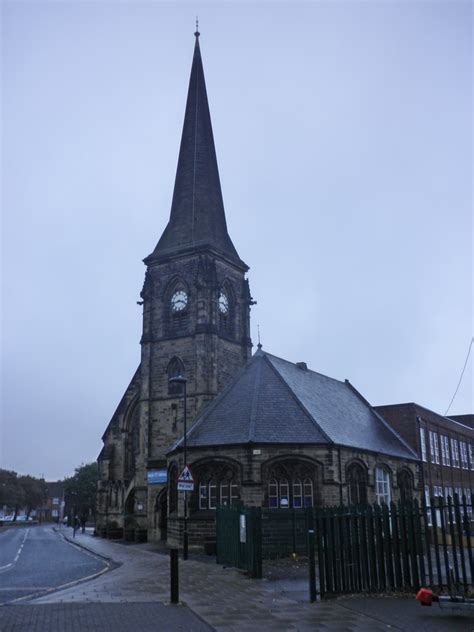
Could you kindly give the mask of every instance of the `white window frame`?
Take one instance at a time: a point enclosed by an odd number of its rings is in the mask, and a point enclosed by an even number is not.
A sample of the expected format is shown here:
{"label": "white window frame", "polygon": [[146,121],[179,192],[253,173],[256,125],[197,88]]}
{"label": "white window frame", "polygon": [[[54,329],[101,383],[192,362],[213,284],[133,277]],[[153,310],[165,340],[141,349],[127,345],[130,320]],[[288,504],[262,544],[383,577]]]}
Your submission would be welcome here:
{"label": "white window frame", "polygon": [[470,464],[470,469],[473,470],[474,470],[474,447],[470,442],[468,445],[469,458]]}
{"label": "white window frame", "polygon": [[[274,478],[269,481],[268,486],[268,502],[269,508],[276,509],[279,507],[278,480]],[[273,505],[271,499],[276,499]]]}
{"label": "white window frame", "polygon": [[462,441],[459,442],[460,449],[461,465],[462,469],[468,470],[469,468],[468,457],[467,446],[466,442]]}
{"label": "white window frame", "polygon": [[472,509],[471,498],[471,492],[470,488],[466,488],[465,487],[464,492],[466,499],[466,511],[468,516],[470,520],[472,519],[473,507]]}
{"label": "white window frame", "polygon": [[303,508],[303,486],[300,478],[294,479],[292,484],[293,488],[293,493],[292,504],[293,508]]}
{"label": "white window frame", "polygon": [[459,447],[459,443],[457,439],[451,437],[450,441],[451,445],[452,459],[453,467],[458,469],[460,468]]}
{"label": "white window frame", "polygon": [[[290,484],[287,478],[282,478],[279,482],[279,507],[285,509],[290,508]],[[285,498],[287,502],[282,502]]]}
{"label": "white window frame", "polygon": [[199,509],[208,509],[208,486],[207,482],[203,481],[201,481],[199,487]]}
{"label": "white window frame", "polygon": [[421,457],[424,462],[427,462],[426,445],[426,433],[424,428],[420,427],[420,439],[421,453]]}
{"label": "white window frame", "polygon": [[446,466],[450,466],[451,462],[449,446],[449,439],[447,435],[440,435],[441,453],[441,457],[442,465]]}
{"label": "white window frame", "polygon": [[440,464],[439,451],[438,433],[433,431],[429,431],[430,454],[431,458],[431,463],[436,464]]}
{"label": "white window frame", "polygon": [[381,504],[382,502],[389,506],[391,499],[391,494],[390,473],[383,467],[380,466],[375,468],[375,494],[377,503]]}
{"label": "white window frame", "polygon": [[428,485],[424,485],[424,492],[426,508],[427,515],[428,521],[428,526],[432,526],[431,506],[430,495],[430,489]]}
{"label": "white window frame", "polygon": [[314,497],[313,482],[310,478],[305,478],[303,482],[303,504],[304,508],[313,507],[314,501],[313,502]]}

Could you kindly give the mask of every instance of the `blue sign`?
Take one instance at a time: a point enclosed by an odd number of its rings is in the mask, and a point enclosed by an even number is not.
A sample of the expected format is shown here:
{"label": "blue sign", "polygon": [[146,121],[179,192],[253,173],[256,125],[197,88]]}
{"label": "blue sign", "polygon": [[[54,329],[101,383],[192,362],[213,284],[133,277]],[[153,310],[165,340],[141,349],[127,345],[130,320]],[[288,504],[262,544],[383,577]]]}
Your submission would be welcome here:
{"label": "blue sign", "polygon": [[153,470],[148,470],[147,475],[147,480],[148,484],[160,484],[167,483],[167,469],[155,469]]}

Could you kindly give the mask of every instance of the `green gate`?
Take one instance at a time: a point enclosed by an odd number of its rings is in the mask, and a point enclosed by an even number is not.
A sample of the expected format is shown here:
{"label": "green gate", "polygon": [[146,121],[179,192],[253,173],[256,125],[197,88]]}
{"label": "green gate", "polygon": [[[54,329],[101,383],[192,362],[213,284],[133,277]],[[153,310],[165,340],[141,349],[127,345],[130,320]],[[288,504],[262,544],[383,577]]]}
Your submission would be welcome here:
{"label": "green gate", "polygon": [[216,563],[231,566],[248,571],[252,578],[262,578],[262,547],[261,508],[234,506],[218,507],[216,517]]}

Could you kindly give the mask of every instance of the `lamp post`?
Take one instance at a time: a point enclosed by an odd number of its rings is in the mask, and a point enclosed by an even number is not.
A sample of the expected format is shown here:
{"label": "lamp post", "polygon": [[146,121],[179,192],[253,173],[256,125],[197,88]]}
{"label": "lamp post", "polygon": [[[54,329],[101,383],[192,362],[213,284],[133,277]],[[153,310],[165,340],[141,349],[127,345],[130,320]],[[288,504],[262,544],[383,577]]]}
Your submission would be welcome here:
{"label": "lamp post", "polygon": [[[181,384],[183,387],[184,409],[184,465],[187,466],[187,380],[184,376],[178,375],[180,376],[173,377],[169,379],[169,383]],[[187,519],[187,513],[188,509],[187,504],[187,492],[185,489],[184,494],[184,520],[183,527],[184,525],[183,534],[183,560],[188,560],[188,542]]]}

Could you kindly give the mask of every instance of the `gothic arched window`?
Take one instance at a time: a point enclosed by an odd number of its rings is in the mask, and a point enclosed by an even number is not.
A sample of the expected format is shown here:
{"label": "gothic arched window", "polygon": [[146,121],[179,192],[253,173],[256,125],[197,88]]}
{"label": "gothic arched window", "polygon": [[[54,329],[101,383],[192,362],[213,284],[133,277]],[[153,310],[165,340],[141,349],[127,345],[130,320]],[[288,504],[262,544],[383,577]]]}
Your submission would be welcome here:
{"label": "gothic arched window", "polygon": [[289,508],[300,509],[304,507],[312,507],[314,504],[314,491],[313,478],[315,474],[314,469],[310,464],[288,461],[275,464],[270,470],[267,487],[267,506],[274,509],[279,508],[284,509]]}
{"label": "gothic arched window", "polygon": [[134,476],[136,465],[136,459],[140,448],[139,441],[140,436],[139,417],[139,407],[137,403],[130,414],[126,428],[125,451],[125,467],[124,478],[129,480]]}
{"label": "gothic arched window", "polygon": [[170,378],[181,376],[181,377],[185,377],[185,370],[183,362],[177,357],[173,357],[170,361],[167,368],[168,386],[168,394],[173,395],[180,395],[183,390],[183,385],[177,382],[169,382]]}
{"label": "gothic arched window", "polygon": [[[213,510],[220,506],[226,506],[234,504],[238,502],[240,497],[239,492],[239,484],[237,476],[233,470],[225,463],[208,463],[197,468],[197,479],[199,480],[198,493],[198,508],[202,510],[210,509]],[[192,502],[196,508],[196,499]]]}
{"label": "gothic arched window", "polygon": [[398,484],[400,492],[400,499],[402,503],[413,500],[413,483],[411,473],[403,468],[398,474]]}
{"label": "gothic arched window", "polygon": [[363,505],[367,504],[367,476],[366,471],[363,466],[357,463],[353,463],[349,467],[347,471],[348,498],[349,504],[356,505]]}

